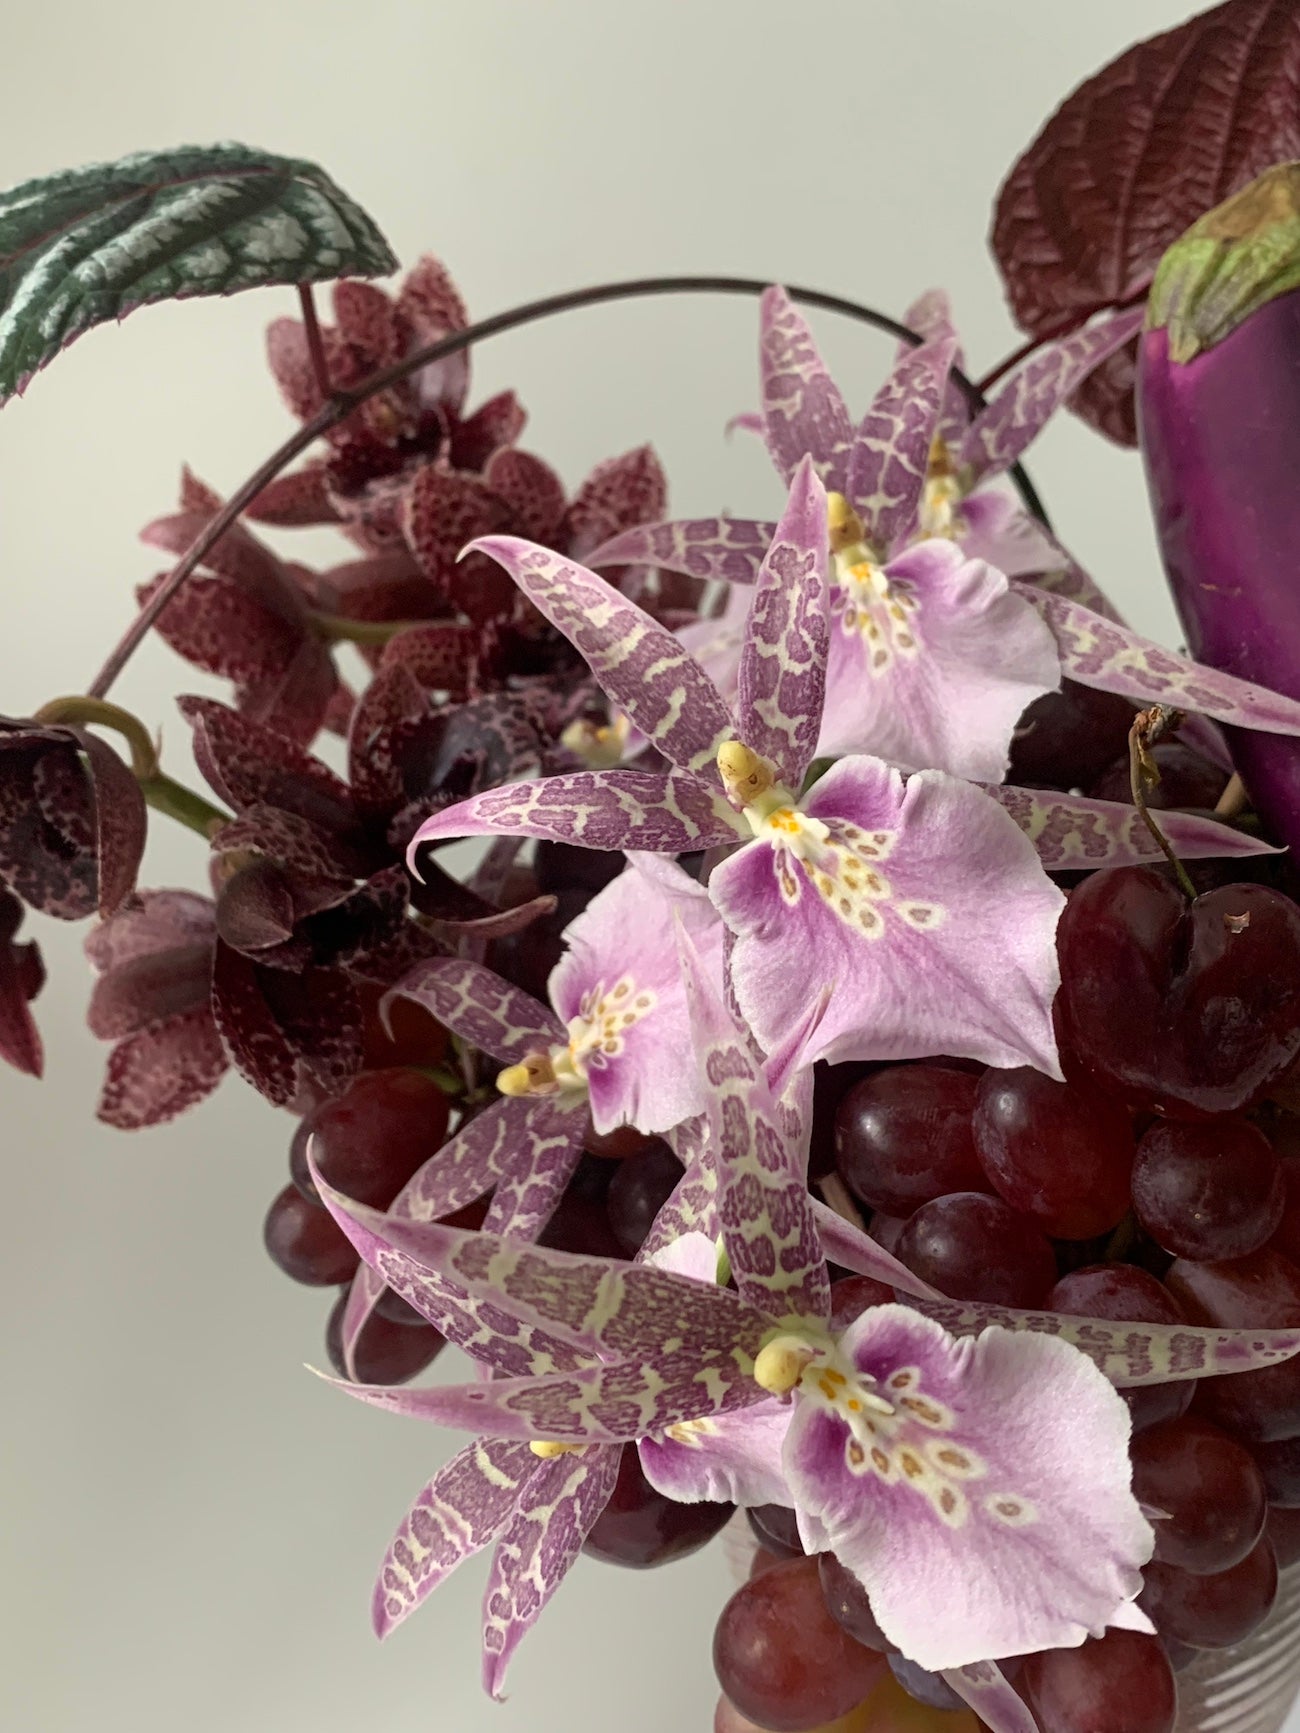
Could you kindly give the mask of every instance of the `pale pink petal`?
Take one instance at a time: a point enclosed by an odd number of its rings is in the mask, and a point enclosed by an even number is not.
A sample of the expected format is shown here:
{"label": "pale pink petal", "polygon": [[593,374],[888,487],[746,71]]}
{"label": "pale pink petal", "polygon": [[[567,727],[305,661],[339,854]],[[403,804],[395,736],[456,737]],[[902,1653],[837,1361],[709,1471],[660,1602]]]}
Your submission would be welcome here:
{"label": "pale pink petal", "polygon": [[1069,562],[1053,537],[1026,511],[1019,501],[995,486],[978,489],[957,504],[951,535],[967,558],[983,560],[1010,578],[1028,576],[1056,570]]}
{"label": "pale pink petal", "polygon": [[731,1503],[742,1506],[793,1503],[783,1467],[782,1450],[793,1411],[791,1405],[770,1398],[737,1412],[683,1422],[658,1436],[640,1439],[638,1446],[641,1465],[649,1482],[665,1495],[681,1503],[707,1501]]}

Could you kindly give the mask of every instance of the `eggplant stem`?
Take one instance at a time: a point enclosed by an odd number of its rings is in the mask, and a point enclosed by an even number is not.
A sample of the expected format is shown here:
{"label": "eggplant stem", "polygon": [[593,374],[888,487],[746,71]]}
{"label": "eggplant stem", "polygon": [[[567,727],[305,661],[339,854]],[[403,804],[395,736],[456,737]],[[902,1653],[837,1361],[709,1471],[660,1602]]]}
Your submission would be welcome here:
{"label": "eggplant stem", "polygon": [[1129,733],[1129,769],[1132,800],[1143,821],[1173,869],[1179,885],[1189,902],[1196,900],[1196,891],[1190,877],[1148,808],[1147,791],[1159,784],[1160,776],[1159,767],[1150,750],[1165,735],[1175,731],[1183,718],[1180,712],[1158,705],[1137,713]]}

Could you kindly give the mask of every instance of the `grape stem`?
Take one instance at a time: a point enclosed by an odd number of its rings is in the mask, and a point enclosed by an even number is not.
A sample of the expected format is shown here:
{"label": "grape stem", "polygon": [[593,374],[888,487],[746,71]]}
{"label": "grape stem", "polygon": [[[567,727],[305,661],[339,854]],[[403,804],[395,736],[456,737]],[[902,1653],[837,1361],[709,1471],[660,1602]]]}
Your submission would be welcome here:
{"label": "grape stem", "polygon": [[1159,767],[1150,750],[1162,737],[1176,730],[1183,718],[1180,712],[1159,705],[1137,712],[1129,733],[1129,757],[1130,785],[1133,802],[1143,821],[1173,869],[1179,885],[1189,902],[1195,900],[1196,892],[1190,877],[1148,808],[1146,794],[1160,782]]}
{"label": "grape stem", "polygon": [[1239,774],[1234,772],[1226,785],[1215,806],[1214,811],[1216,817],[1231,819],[1238,817],[1250,807],[1250,797]]}
{"label": "grape stem", "polygon": [[[91,697],[104,698],[177,590],[245,510],[283,469],[366,401],[427,366],[502,333],[554,315],[600,304],[655,295],[690,293],[761,295],[770,285],[762,279],[725,276],[682,276],[631,279],[560,293],[512,308],[420,348],[351,390],[333,390],[324,405],[256,469],[215,514],[127,628],[88,690]],[[817,290],[791,286],[787,291],[795,302],[856,319],[911,345],[921,345],[922,336],[875,309]],[[1008,472],[1029,512],[1051,529],[1043,504],[1022,466],[1017,464]],[[983,393],[964,373],[954,367],[951,378],[976,413],[986,405]]]}
{"label": "grape stem", "polygon": [[842,1178],[837,1172],[833,1171],[814,1182],[824,1201],[834,1213],[859,1230],[865,1231],[865,1222]]}

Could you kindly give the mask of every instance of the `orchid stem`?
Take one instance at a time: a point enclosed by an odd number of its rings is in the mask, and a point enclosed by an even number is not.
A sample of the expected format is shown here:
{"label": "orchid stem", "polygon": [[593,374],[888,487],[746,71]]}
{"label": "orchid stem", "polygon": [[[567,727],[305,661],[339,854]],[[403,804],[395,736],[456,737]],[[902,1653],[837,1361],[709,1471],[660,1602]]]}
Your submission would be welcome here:
{"label": "orchid stem", "polygon": [[[612,302],[666,294],[707,293],[759,296],[771,285],[762,279],[727,276],[683,276],[633,279],[564,292],[512,308],[419,349],[352,389],[334,391],[329,401],[261,464],[218,510],[125,631],[89,688],[91,697],[104,698],[178,589],[251,503],[285,467],[369,399],[428,366],[500,334],[561,313]],[[787,291],[795,302],[856,319],[915,347],[923,337],[885,314],[843,298],[809,288],[789,287]],[[1043,504],[1021,464],[1008,471],[1028,510],[1050,529]],[[986,405],[981,391],[964,373],[954,368],[951,378],[976,413]]]}
{"label": "orchid stem", "polygon": [[182,824],[206,838],[211,838],[215,831],[230,821],[230,816],[205,798],[160,770],[152,777],[139,781],[146,802],[150,807]]}
{"label": "orchid stem", "polygon": [[326,642],[344,641],[373,646],[383,646],[400,634],[417,627],[427,627],[431,622],[427,620],[372,621],[351,619],[341,616],[313,610],[310,615],[311,628]]}
{"label": "orchid stem", "polygon": [[1133,802],[1143,821],[1172,867],[1180,887],[1190,903],[1195,900],[1196,892],[1189,875],[1148,808],[1146,791],[1159,783],[1159,769],[1149,749],[1165,734],[1174,730],[1182,719],[1180,713],[1161,706],[1155,706],[1136,715],[1129,733],[1129,756],[1130,786]]}
{"label": "orchid stem", "polygon": [[130,749],[132,773],[142,784],[159,773],[157,749],[142,721],[127,710],[98,698],[79,695],[69,695],[51,700],[39,708],[33,719],[47,725],[96,726],[109,729],[125,739]]}

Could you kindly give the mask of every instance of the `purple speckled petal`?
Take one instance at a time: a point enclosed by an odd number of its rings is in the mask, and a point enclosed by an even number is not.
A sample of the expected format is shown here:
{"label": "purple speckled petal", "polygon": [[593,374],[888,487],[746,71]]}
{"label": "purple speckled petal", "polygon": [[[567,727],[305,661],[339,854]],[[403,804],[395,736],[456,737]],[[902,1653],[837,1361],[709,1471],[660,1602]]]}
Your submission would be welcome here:
{"label": "purple speckled petal", "polygon": [[778,1046],[790,1024],[805,1017],[826,985],[833,993],[811,1056],[839,1060],[961,1054],[1006,1067],[1028,1063],[1060,1075],[1049,1011],[1059,980],[1054,931],[1065,900],[1043,871],[1032,845],[1006,813],[977,788],[937,772],[923,772],[906,782],[876,758],[842,759],[815,785],[799,813],[714,867],[709,892],[735,937],[730,974],[744,1016],[766,1049]]}
{"label": "purple speckled petal", "polygon": [[420,828],[411,842],[408,861],[424,842],[473,835],[530,836],[605,850],[633,849],[666,854],[687,853],[732,842],[745,831],[719,789],[691,771],[674,771],[665,775],[625,769],[577,772],[488,790],[432,816]]}
{"label": "purple speckled petal", "polygon": [[[985,785],[984,792],[999,803],[1033,842],[1045,870],[1062,870],[1142,863],[1164,857],[1133,805],[1008,785]],[[1187,859],[1244,857],[1280,852],[1262,840],[1195,814],[1171,811],[1158,814],[1159,825],[1178,855]]]}
{"label": "purple speckled petal", "polygon": [[777,1317],[791,1316],[824,1320],[829,1316],[829,1280],[807,1189],[807,1125],[796,1142],[746,1044],[685,935],[679,931],[679,945],[694,1044],[708,1093],[708,1116],[718,1183],[716,1206],[718,1222],[741,1298]]}
{"label": "purple speckled petal", "polygon": [[1036,606],[1055,638],[1064,672],[1081,683],[1150,704],[1159,704],[1194,711],[1231,725],[1291,736],[1300,735],[1300,702],[1189,660],[1075,603],[1020,583],[1015,588]]}
{"label": "purple speckled petal", "polygon": [[908,1302],[954,1335],[966,1337],[993,1325],[1009,1330],[1059,1337],[1092,1360],[1116,1388],[1130,1388],[1250,1370],[1287,1360],[1300,1350],[1300,1329],[1221,1329],[1098,1320],[916,1296]]}
{"label": "purple speckled petal", "polygon": [[521,1240],[536,1240],[553,1215],[581,1159],[587,1117],[585,1101],[578,1094],[553,1099],[533,1099],[519,1141],[497,1186],[484,1225],[485,1231]]}
{"label": "purple speckled petal", "polygon": [[760,358],[764,437],[773,460],[787,484],[805,454],[812,457],[818,476],[828,489],[844,492],[854,431],[841,394],[825,368],[809,328],[783,288],[775,287],[766,290],[760,302]]}
{"label": "purple speckled petal", "polygon": [[772,1319],[729,1291],[643,1265],[552,1251],[485,1231],[471,1232],[436,1223],[416,1223],[348,1201],[314,1175],[321,1197],[363,1258],[385,1274],[386,1253],[398,1252],[460,1291],[469,1303],[492,1306],[521,1321],[557,1334],[583,1354],[640,1356],[648,1343],[682,1342],[692,1354],[751,1357]]}
{"label": "purple speckled petal", "polygon": [[933,537],[913,546],[891,560],[880,575],[848,576],[832,586],[830,655],[819,757],[867,751],[905,770],[936,769],[974,780],[999,781],[1006,770],[1014,728],[1028,704],[1060,683],[1060,663],[1051,631],[999,570],[968,557],[950,541]]}
{"label": "purple speckled petal", "polygon": [[752,1376],[752,1358],[763,1331],[755,1331],[747,1365],[738,1365],[735,1349],[726,1352],[681,1346],[673,1353],[588,1367],[570,1373],[537,1378],[510,1378],[457,1386],[409,1387],[356,1384],[330,1378],[323,1379],[357,1399],[390,1412],[450,1428],[511,1439],[585,1443],[626,1443],[689,1419],[734,1411],[766,1398]]}
{"label": "purple speckled petal", "polygon": [[[1104,1630],[1118,1608],[1137,1594],[1154,1539],[1130,1489],[1129,1412],[1096,1368],[1064,1342],[991,1328],[972,1340],[957,1340],[907,1306],[885,1305],[864,1312],[837,1344],[841,1383],[804,1374],[787,1440],[784,1465],[799,1508],[811,1514],[836,1556],[864,1582],[883,1632],[915,1663],[936,1672],[1043,1647],[1070,1646]],[[868,1393],[893,1405],[890,1413],[875,1411],[863,1400]]]}
{"label": "purple speckled petal", "polygon": [[372,1598],[372,1623],[381,1640],[407,1618],[458,1565],[490,1544],[510,1521],[521,1489],[540,1466],[527,1443],[479,1438],[445,1464],[417,1497],[386,1552]]}
{"label": "purple speckled petal", "polygon": [[826,1204],[813,1198],[813,1212],[823,1251],[829,1260],[852,1272],[892,1286],[900,1293],[942,1299],[937,1291],[920,1280],[899,1260],[862,1230],[839,1215]]}
{"label": "purple speckled petal", "polygon": [[771,1397],[743,1410],[715,1417],[689,1420],[637,1443],[641,1466],[653,1487],[680,1503],[710,1501],[749,1506],[771,1504],[792,1505],[792,1497],[784,1473],[782,1450],[792,1414],[792,1406]]}
{"label": "purple speckled petal", "polygon": [[771,522],[725,517],[667,521],[628,530],[599,547],[587,560],[590,566],[649,565],[705,580],[717,580],[740,586],[752,585],[778,526]]}
{"label": "purple speckled petal", "polygon": [[392,1001],[401,997],[421,1006],[452,1031],[505,1065],[517,1064],[530,1054],[566,1040],[564,1027],[548,1008],[483,966],[463,959],[433,958],[409,971],[385,996],[380,1011],[386,1018]]}
{"label": "purple speckled petal", "polygon": [[707,1118],[703,1115],[676,1127],[667,1139],[686,1169],[669,1198],[659,1211],[639,1254],[642,1258],[654,1258],[684,1235],[699,1233],[715,1241],[719,1233],[716,1210],[717,1180],[716,1170],[707,1153]]}
{"label": "purple speckled petal", "polygon": [[613,1493],[620,1462],[619,1449],[597,1446],[540,1464],[515,1505],[510,1524],[497,1543],[483,1603],[483,1685],[492,1697],[500,1701],[510,1660],[579,1555],[584,1540]]}
{"label": "purple speckled petal", "polygon": [[1056,595],[1077,603],[1108,620],[1120,622],[1121,616],[1097,583],[1065,549],[1060,548],[1057,562],[1033,577],[1033,587],[1045,594]]}
{"label": "purple speckled petal", "polygon": [[992,1733],[1038,1733],[1038,1724],[1029,1708],[993,1661],[981,1660],[960,1668],[943,1670],[942,1676],[951,1689],[972,1708]]}
{"label": "purple speckled petal", "polygon": [[943,334],[899,357],[854,435],[844,494],[866,524],[867,534],[883,558],[913,531],[926,479],[931,445],[939,422],[956,344],[955,337]]}
{"label": "purple speckled petal", "polygon": [[958,464],[969,465],[976,479],[1006,471],[1020,456],[1050,418],[1096,367],[1131,339],[1142,328],[1146,307],[1135,307],[1044,347],[1027,360],[972,423],[959,449]]}
{"label": "purple speckled petal", "polygon": [[496,559],[513,577],[532,603],[583,655],[603,690],[670,763],[688,771],[712,767],[719,746],[735,731],[731,718],[708,677],[672,634],[595,573],[544,548],[514,537],[496,536],[478,539],[471,547]]}
{"label": "purple speckled petal", "polygon": [[737,714],[740,735],[751,748],[775,764],[784,783],[798,789],[816,748],[822,715],[828,642],[827,585],[828,526],[826,493],[812,468],[811,459],[805,458],[796,469],[786,510],[761,567],[745,633],[739,669]]}
{"label": "purple speckled petal", "polygon": [[673,942],[674,917],[681,919],[720,991],[724,929],[705,890],[673,861],[638,853],[620,876],[603,889],[565,931],[566,950],[547,983],[552,1002],[567,1030],[560,1037],[585,1068],[592,1116],[598,1133],[629,1123],[648,1134],[661,1133],[705,1111],[706,1095],[696,1064],[678,958]]}
{"label": "purple speckled petal", "polygon": [[[941,287],[922,292],[903,313],[903,323],[926,342],[947,337],[957,337],[949,296]],[[950,379],[945,390],[944,403],[935,431],[954,450],[971,420],[972,412],[963,391]],[[966,370],[965,353],[958,342],[952,358],[952,368]],[[901,359],[914,346],[899,344],[895,360]]]}

